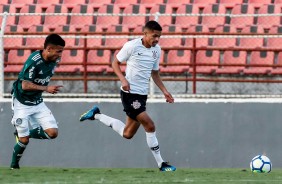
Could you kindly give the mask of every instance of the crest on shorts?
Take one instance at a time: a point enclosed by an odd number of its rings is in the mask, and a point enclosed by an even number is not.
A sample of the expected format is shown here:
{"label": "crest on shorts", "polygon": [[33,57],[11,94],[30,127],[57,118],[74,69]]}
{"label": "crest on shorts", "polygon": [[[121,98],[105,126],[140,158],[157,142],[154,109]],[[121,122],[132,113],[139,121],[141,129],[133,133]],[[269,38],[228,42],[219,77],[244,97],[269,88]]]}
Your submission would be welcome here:
{"label": "crest on shorts", "polygon": [[141,103],[140,102],[139,103],[137,99],[136,101],[132,101],[134,102],[130,105],[135,109],[139,109],[141,107]]}
{"label": "crest on shorts", "polygon": [[22,124],[22,120],[23,119],[19,118],[17,119],[16,120],[16,125],[18,125]]}

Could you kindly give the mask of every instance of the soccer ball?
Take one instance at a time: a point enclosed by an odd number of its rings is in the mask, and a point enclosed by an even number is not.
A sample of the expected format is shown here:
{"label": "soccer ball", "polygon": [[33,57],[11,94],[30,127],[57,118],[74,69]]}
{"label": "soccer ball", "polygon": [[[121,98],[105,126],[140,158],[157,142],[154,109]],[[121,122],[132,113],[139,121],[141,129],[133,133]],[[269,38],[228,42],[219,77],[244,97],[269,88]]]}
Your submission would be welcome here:
{"label": "soccer ball", "polygon": [[251,161],[250,164],[250,168],[252,172],[259,173],[268,173],[270,172],[272,168],[272,164],[270,160],[267,156],[263,155],[259,155],[255,156]]}

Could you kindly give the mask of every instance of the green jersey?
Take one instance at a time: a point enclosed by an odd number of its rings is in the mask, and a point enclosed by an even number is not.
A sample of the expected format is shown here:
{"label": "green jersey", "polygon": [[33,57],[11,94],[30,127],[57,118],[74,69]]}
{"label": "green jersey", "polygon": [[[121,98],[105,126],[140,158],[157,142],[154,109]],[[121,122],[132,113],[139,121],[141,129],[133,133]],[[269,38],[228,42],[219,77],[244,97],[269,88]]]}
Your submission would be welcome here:
{"label": "green jersey", "polygon": [[18,78],[13,84],[13,94],[17,100],[23,104],[31,106],[36,105],[42,102],[43,102],[42,93],[44,92],[40,90],[34,90],[30,91],[24,90],[22,88],[22,82],[23,80],[32,82],[33,83],[37,85],[46,86],[48,85],[50,80],[54,73],[55,68],[58,62],[59,61],[53,62],[48,62],[42,58],[42,51],[34,51],[29,57],[25,63],[23,67],[23,68],[19,74]]}

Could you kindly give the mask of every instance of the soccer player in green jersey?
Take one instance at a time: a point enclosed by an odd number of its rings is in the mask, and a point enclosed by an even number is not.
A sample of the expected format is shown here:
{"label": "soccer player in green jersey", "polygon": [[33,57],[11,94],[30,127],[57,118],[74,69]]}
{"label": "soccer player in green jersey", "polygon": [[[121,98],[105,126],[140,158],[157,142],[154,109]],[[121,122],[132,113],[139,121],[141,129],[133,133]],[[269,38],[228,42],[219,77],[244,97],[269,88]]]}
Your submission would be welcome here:
{"label": "soccer player in green jersey", "polygon": [[[50,80],[54,73],[56,66],[60,60],[65,45],[65,41],[57,34],[51,34],[46,37],[44,44],[44,49],[33,52],[26,61],[17,79],[13,84],[12,96],[12,100],[13,117],[11,122],[16,128],[15,134],[17,142],[14,147],[10,169],[19,169],[19,162],[29,142],[29,138],[40,139],[55,139],[58,135],[58,125],[52,113],[44,103],[42,97],[42,92],[47,92],[52,94],[56,94],[62,86],[58,85],[48,85]],[[29,124],[31,125],[32,129],[29,129]]]}

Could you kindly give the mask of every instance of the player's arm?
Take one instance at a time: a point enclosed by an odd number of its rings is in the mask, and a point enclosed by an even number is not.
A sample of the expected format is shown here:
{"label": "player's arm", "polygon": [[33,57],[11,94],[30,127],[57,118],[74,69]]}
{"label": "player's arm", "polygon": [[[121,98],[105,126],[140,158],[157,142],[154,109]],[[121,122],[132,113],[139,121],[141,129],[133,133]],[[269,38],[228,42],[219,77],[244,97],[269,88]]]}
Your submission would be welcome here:
{"label": "player's arm", "polygon": [[158,70],[152,70],[152,75],[151,73],[152,78],[155,83],[163,93],[165,97],[167,102],[172,103],[174,102],[174,98],[172,96],[167,90],[163,83]]}
{"label": "player's arm", "polygon": [[120,68],[120,63],[116,57],[115,57],[114,61],[112,63],[112,67],[115,73],[121,82],[122,89],[125,91],[130,91],[130,86],[128,82],[122,72]]}
{"label": "player's arm", "polygon": [[22,89],[28,91],[46,91],[46,92],[54,94],[58,92],[60,90],[58,89],[64,86],[43,86],[35,84],[33,82],[25,80],[23,80],[22,83]]}

